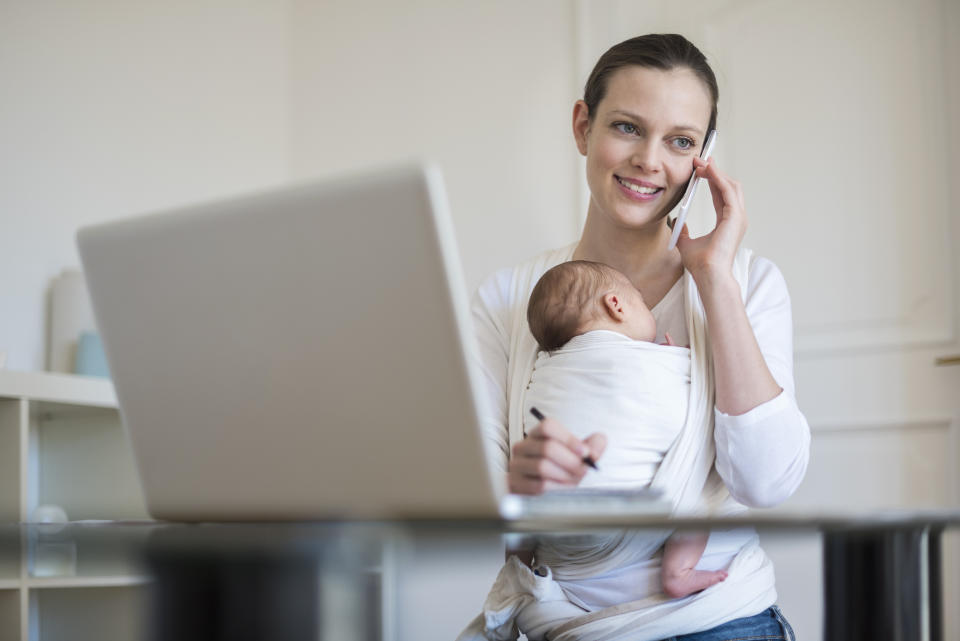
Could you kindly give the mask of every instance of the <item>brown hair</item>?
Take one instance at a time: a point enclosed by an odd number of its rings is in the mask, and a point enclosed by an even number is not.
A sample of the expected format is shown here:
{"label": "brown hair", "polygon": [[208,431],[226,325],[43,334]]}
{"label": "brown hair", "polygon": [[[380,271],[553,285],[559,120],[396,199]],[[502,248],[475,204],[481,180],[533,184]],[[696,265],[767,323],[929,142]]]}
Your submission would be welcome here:
{"label": "brown hair", "polygon": [[693,71],[706,85],[712,98],[712,109],[706,134],[716,127],[719,90],[716,78],[703,53],[681,34],[648,34],[629,39],[611,47],[599,59],[586,82],[583,99],[588,106],[588,120],[592,122],[599,104],[605,96],[609,77],[621,67],[634,65],[667,71],[677,68],[686,67]]}
{"label": "brown hair", "polygon": [[583,260],[576,260],[559,264],[543,274],[532,291],[527,308],[527,319],[531,332],[543,351],[553,351],[560,348],[576,335],[580,334],[584,323],[601,313],[600,299],[613,285],[618,272],[605,264]]}

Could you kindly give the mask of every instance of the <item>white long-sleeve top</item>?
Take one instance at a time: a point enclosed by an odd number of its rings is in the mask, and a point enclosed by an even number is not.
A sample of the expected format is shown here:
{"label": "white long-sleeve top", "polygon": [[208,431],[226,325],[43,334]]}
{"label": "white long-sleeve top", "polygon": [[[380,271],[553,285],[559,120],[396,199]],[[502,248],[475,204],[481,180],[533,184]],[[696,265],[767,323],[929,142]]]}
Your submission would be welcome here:
{"label": "white long-sleeve top", "polygon": [[[792,358],[792,322],[790,301],[783,275],[771,261],[756,256],[750,264],[745,302],[746,312],[767,365],[782,391],[779,395],[741,415],[730,415],[715,410],[716,468],[734,499],[749,507],[770,507],[783,501],[796,490],[803,478],[809,457],[810,429],[795,400]],[[507,419],[509,405],[507,377],[511,347],[516,337],[511,336],[511,319],[518,305],[526,306],[531,291],[511,291],[515,267],[497,271],[483,282],[475,295],[472,308],[479,349],[479,366],[487,396],[487,409],[484,428],[493,464],[501,473],[506,474],[509,451]],[[682,280],[678,282],[651,311],[658,325],[657,342],[662,342],[667,331],[678,346],[689,343],[685,322]],[[717,569],[725,567],[737,552],[754,534],[750,529],[733,531],[713,531],[698,568]],[[658,586],[648,582],[634,598],[659,591]],[[594,608],[615,603],[585,603]],[[572,257],[572,245],[566,259]]]}

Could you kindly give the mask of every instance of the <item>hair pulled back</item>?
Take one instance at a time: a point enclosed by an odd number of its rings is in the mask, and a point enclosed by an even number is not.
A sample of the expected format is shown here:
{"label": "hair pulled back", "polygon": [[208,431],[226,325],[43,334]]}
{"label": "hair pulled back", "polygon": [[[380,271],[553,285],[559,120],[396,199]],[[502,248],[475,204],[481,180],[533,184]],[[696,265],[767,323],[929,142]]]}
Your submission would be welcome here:
{"label": "hair pulled back", "polygon": [[599,104],[605,96],[610,76],[620,68],[633,65],[667,71],[677,68],[688,68],[696,74],[709,90],[712,101],[711,113],[707,132],[716,128],[718,99],[719,93],[716,78],[703,53],[681,34],[648,34],[626,40],[608,49],[599,59],[587,80],[584,90],[584,100],[588,108],[588,119],[592,122]]}

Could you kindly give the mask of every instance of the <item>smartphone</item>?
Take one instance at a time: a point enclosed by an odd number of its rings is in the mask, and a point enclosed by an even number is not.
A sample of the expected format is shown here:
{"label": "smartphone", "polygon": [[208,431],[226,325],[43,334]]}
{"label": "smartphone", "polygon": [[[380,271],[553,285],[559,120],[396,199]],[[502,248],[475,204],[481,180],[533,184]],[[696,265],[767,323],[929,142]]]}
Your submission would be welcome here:
{"label": "smartphone", "polygon": [[[671,250],[675,247],[688,212],[699,183],[702,179],[692,175],[680,204],[679,209],[668,246]],[[716,141],[717,133],[716,129],[710,131],[700,157],[705,161],[710,157]]]}

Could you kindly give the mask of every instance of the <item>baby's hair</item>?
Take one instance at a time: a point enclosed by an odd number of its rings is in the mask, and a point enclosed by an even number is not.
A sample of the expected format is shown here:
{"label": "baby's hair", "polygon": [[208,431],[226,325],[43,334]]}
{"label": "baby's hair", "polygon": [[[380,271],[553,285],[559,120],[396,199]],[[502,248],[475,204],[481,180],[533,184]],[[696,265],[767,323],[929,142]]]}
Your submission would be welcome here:
{"label": "baby's hair", "polygon": [[604,264],[585,260],[574,260],[557,265],[544,273],[532,291],[527,308],[527,319],[531,332],[542,350],[551,352],[560,348],[571,339],[582,332],[583,326],[602,312],[598,300],[614,286],[615,280],[619,272]]}

